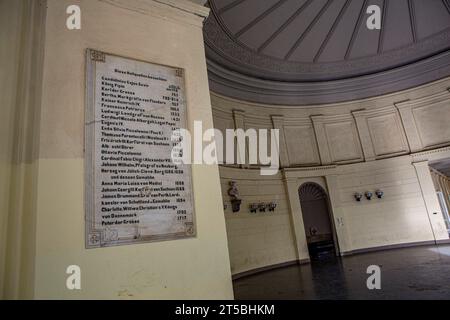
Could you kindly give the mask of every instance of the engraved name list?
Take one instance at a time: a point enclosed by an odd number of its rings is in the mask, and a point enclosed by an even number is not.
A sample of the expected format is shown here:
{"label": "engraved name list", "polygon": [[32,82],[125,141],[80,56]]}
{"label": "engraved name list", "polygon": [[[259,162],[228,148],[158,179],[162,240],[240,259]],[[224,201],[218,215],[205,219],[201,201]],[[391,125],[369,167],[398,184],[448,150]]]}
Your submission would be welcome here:
{"label": "engraved name list", "polygon": [[92,50],[87,51],[87,90],[85,158],[86,164],[86,247],[91,248],[134,243],[175,239],[195,236],[195,231],[191,179],[191,168],[186,165],[175,165],[171,159],[171,153],[176,142],[171,141],[172,131],[186,126],[186,109],[183,70],[115,56]]}

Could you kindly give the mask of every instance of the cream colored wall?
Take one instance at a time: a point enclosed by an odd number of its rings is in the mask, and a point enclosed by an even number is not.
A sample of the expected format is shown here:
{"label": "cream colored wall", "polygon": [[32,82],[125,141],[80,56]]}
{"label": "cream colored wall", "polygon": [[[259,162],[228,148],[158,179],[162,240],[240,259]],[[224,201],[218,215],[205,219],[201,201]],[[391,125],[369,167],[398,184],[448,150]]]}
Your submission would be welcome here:
{"label": "cream colored wall", "polygon": [[[356,164],[309,168],[290,168],[273,177],[259,176],[259,170],[220,167],[223,199],[227,207],[225,213],[232,270],[233,274],[295,260],[304,262],[309,258],[298,191],[303,183],[314,182],[322,186],[329,196],[331,207],[332,222],[335,227],[340,253],[349,254],[356,250],[411,243],[431,242],[448,239],[445,224],[440,214],[434,215],[436,208],[427,209],[421,185],[423,183],[413,163],[413,157],[408,155],[394,158]],[[230,199],[227,193],[230,181],[236,181],[242,202],[241,211],[237,213],[232,213]],[[249,204],[274,201],[279,204],[274,213],[250,213]],[[374,191],[378,189],[383,190],[385,194],[381,200],[374,196],[371,201],[364,199],[360,202],[356,202],[353,196],[355,192]],[[450,149],[443,149],[439,152],[442,157],[450,155]]]}
{"label": "cream colored wall", "polygon": [[1,136],[0,141],[0,277],[0,298],[31,298],[33,290],[34,263],[36,184],[38,145],[36,141],[39,134],[39,123],[42,73],[45,6],[44,1],[22,0],[2,0],[0,4],[0,38],[2,42],[0,49],[1,78],[0,93],[2,104],[0,123]]}
{"label": "cream colored wall", "polygon": [[[302,183],[309,181],[325,181],[325,186],[330,198],[335,226],[341,253],[350,253],[355,250],[394,245],[443,240],[448,240],[442,215],[433,213],[440,211],[428,167],[428,160],[448,157],[450,141],[449,123],[450,117],[450,77],[415,89],[384,96],[357,101],[335,104],[297,107],[287,106],[260,105],[228,98],[212,93],[214,125],[221,129],[237,127],[248,128],[280,129],[280,161],[284,169],[285,189],[270,197],[287,197],[294,239],[284,239],[284,246],[295,245],[297,259],[302,260],[309,258],[297,190]],[[232,216],[226,215],[229,241],[234,246],[249,246],[230,236],[239,231],[243,240],[247,235],[237,224],[229,223],[231,219],[238,220],[239,213]],[[373,191],[380,188],[386,193],[382,200],[375,198],[357,203],[353,196],[355,192]],[[232,175],[227,171],[226,179],[221,169],[222,190],[226,199],[226,181],[241,178],[247,170],[235,168]],[[239,254],[229,251],[232,265],[237,261],[245,261],[242,250]],[[262,242],[254,242],[248,252],[258,252],[263,250]],[[256,268],[270,265],[270,261],[262,261],[259,265],[247,266]],[[259,194],[256,187],[245,192],[253,196]],[[251,229],[252,223],[247,217],[246,223]]]}
{"label": "cream colored wall", "polygon": [[5,284],[4,280],[6,255],[7,232],[10,192],[10,181],[13,164],[14,118],[15,114],[14,109],[17,92],[16,85],[19,71],[17,59],[19,58],[20,50],[20,45],[16,39],[20,33],[21,19],[21,1],[0,1],[0,37],[1,41],[0,50],[0,68],[2,71],[0,74],[1,105],[0,128],[0,238],[0,299],[5,296],[3,294]]}
{"label": "cream colored wall", "polygon": [[[338,197],[333,203],[336,212],[342,212],[343,223],[346,227],[346,232],[350,241],[350,248],[344,248],[350,251],[366,248],[415,242],[431,241],[435,240],[416,171],[409,158],[407,157],[385,160],[358,165],[346,166],[338,169]],[[364,199],[360,202],[356,202],[353,196],[355,191],[362,192],[369,191],[373,192],[378,189],[383,190],[385,194],[381,200],[375,196],[369,201]],[[443,231],[443,225],[438,225],[436,233]]]}
{"label": "cream colored wall", "polygon": [[[296,223],[302,226],[300,204],[297,192],[298,188],[306,181],[314,181],[319,177],[324,177],[331,205],[331,209],[340,251],[344,255],[356,250],[411,243],[448,240],[448,236],[442,216],[433,212],[439,212],[436,196],[432,197],[429,182],[421,169],[421,165],[417,166],[414,162],[419,159],[421,164],[428,165],[420,159],[407,155],[399,157],[355,164],[310,168],[293,168],[284,170],[284,174],[290,186],[292,214],[300,218]],[[375,195],[370,201],[363,198],[361,202],[354,201],[354,193],[370,191],[374,192],[379,188],[385,193],[382,199],[378,199]],[[303,246],[300,246],[300,255],[307,255],[306,239],[302,233],[301,238]],[[445,157],[450,154],[450,148],[444,148],[433,155]],[[417,154],[417,157],[427,157],[427,154]]]}
{"label": "cream colored wall", "polygon": [[[23,242],[18,253],[29,252],[30,259],[22,261],[28,270],[16,272],[21,284],[14,283],[6,289],[9,298],[92,299],[229,299],[233,297],[226,231],[222,206],[218,166],[194,166],[192,171],[197,228],[197,238],[190,239],[86,250],[84,246],[84,159],[85,53],[88,48],[151,62],[185,68],[189,128],[195,120],[202,120],[205,128],[213,126],[202,35],[202,20],[208,13],[207,9],[188,1],[118,0],[48,0],[46,4],[45,42],[41,42],[45,50],[42,78],[33,83],[38,86],[42,83],[41,117],[35,121],[41,129],[36,135],[39,152],[34,163],[38,177],[33,187],[19,186],[22,192],[30,192],[30,216],[27,221],[16,220],[15,226],[26,226],[29,242]],[[69,31],[66,27],[66,7],[73,4],[81,5],[82,29]],[[73,264],[81,266],[81,290],[66,290],[66,267]],[[21,126],[27,122],[18,122]]]}
{"label": "cream colored wall", "polygon": [[[259,176],[259,170],[245,170],[234,168],[220,167],[223,201],[226,206],[225,213],[228,235],[228,243],[231,260],[231,272],[235,274],[254,269],[259,267],[297,260],[292,227],[284,185],[281,174],[273,176]],[[236,181],[242,202],[240,213],[233,213],[228,192],[230,180]],[[251,213],[249,207],[250,203],[262,203],[275,202],[278,207],[273,211]]]}

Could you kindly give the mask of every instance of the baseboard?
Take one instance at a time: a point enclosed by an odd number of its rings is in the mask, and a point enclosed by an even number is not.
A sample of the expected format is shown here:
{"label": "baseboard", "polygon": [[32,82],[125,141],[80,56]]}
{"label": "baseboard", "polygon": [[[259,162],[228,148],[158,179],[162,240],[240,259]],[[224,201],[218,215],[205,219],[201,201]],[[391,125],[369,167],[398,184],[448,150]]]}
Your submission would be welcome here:
{"label": "baseboard", "polygon": [[442,244],[446,244],[450,243],[450,239],[446,239],[442,240],[438,240],[434,241],[435,240],[416,242],[405,243],[399,244],[389,245],[374,247],[358,249],[344,252],[341,252],[341,256],[347,256],[357,254],[369,253],[371,252],[389,250],[395,249],[412,247],[421,246],[431,245]]}
{"label": "baseboard", "polygon": [[[382,246],[367,248],[353,250],[339,253],[342,257],[351,255],[368,253],[372,252],[388,250],[404,248],[420,246],[450,244],[450,239],[444,239],[442,240],[432,240],[428,241],[414,242]],[[275,269],[295,265],[307,264],[310,263],[310,259],[308,257],[307,259],[297,260],[290,261],[272,265],[262,267],[238,273],[232,275],[232,280],[234,280],[256,274]]]}
{"label": "baseboard", "polygon": [[234,280],[252,275],[275,269],[289,266],[296,265],[306,264],[310,262],[309,258],[306,259],[290,261],[272,265],[262,267],[242,272],[232,275],[232,280]]}

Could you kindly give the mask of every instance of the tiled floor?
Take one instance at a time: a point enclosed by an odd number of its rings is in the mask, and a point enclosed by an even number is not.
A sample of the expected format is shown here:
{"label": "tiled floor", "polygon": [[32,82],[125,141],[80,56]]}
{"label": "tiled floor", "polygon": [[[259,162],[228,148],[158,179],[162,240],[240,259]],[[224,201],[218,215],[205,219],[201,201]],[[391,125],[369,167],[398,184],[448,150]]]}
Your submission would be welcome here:
{"label": "tiled floor", "polygon": [[[235,299],[242,299],[450,299],[450,245],[441,245],[439,246],[425,246],[381,251],[350,256],[342,258],[334,258],[323,261],[318,261],[311,264],[290,266],[264,272],[243,278],[234,281]],[[381,290],[368,290],[366,284],[367,279],[370,275],[366,272],[368,265],[379,265],[381,269]]]}

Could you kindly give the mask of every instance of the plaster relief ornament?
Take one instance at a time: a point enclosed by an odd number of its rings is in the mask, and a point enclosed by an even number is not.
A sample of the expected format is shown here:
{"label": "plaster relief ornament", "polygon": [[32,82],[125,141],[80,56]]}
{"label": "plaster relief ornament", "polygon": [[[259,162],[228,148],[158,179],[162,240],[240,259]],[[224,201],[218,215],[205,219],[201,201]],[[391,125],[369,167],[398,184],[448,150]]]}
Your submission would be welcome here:
{"label": "plaster relief ornament", "polygon": [[231,199],[232,209],[233,212],[239,212],[240,210],[240,206],[242,202],[242,201],[239,196],[239,192],[237,188],[237,182],[235,181],[229,181],[230,187],[228,191],[228,195],[229,195]]}

